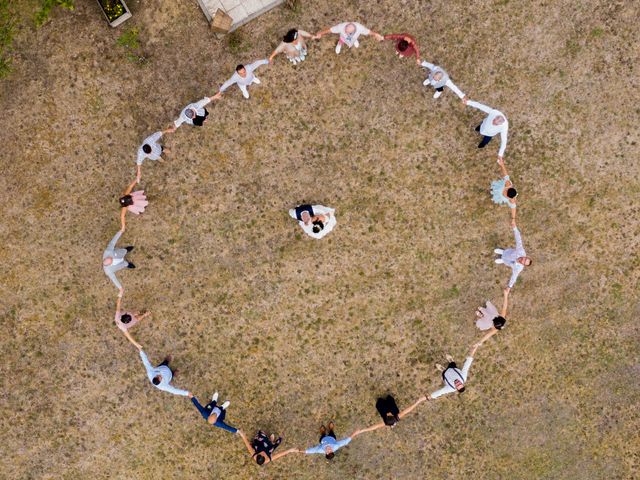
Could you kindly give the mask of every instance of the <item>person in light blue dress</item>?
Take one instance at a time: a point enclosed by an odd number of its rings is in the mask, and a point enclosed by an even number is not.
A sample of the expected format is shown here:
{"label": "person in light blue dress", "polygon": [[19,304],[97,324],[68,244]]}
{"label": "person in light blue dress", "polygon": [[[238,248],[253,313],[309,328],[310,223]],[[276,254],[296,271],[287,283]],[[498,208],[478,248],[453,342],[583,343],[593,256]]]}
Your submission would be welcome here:
{"label": "person in light blue dress", "polygon": [[518,194],[511,181],[505,166],[503,160],[499,160],[498,162],[500,166],[503,177],[501,179],[492,181],[491,186],[492,201],[497,204],[507,204],[511,210],[512,221],[515,221],[516,215],[516,198]]}

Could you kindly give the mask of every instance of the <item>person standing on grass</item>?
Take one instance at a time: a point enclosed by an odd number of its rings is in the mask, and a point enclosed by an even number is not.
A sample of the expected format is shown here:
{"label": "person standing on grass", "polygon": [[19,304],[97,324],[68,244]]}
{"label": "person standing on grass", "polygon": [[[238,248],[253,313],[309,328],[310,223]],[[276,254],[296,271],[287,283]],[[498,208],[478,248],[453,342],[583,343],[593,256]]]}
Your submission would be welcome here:
{"label": "person standing on grass", "polygon": [[212,97],[205,97],[201,100],[187,105],[181,112],[179,117],[174,122],[174,131],[184,123],[194,126],[203,126],[206,121],[209,114],[208,110],[204,107],[212,101],[220,98],[220,93],[218,93]]}
{"label": "person standing on grass", "polygon": [[515,220],[512,220],[512,227],[515,239],[516,247],[507,249],[495,248],[494,253],[500,256],[494,260],[496,264],[504,264],[512,269],[512,274],[507,286],[507,294],[513,288],[519,275],[525,267],[532,264],[531,258],[527,257],[523,244],[520,231],[517,227]]}
{"label": "person standing on grass", "polygon": [[245,434],[241,430],[239,432],[248,451],[259,466],[272,462],[291,453],[299,453],[300,451],[296,448],[292,448],[278,454],[274,455],[273,454],[282,441],[282,437],[275,438],[274,434],[268,435],[260,429],[255,435],[250,443]]}
{"label": "person standing on grass", "polygon": [[417,65],[420,65],[420,59],[419,48],[416,39],[412,36],[403,32],[402,34],[387,34],[382,37],[386,40],[391,40],[395,41],[396,54],[401,58],[405,58],[415,56]]}
{"label": "person standing on grass", "polygon": [[478,342],[473,346],[479,346],[494,335],[505,326],[508,303],[508,297],[509,293],[506,287],[503,291],[503,303],[501,313],[497,309],[488,299],[485,307],[479,306],[476,312],[476,326],[482,331],[491,330]]}
{"label": "person standing on grass", "polygon": [[249,99],[248,85],[249,86],[254,83],[259,84],[262,82],[255,76],[254,71],[261,66],[269,64],[269,59],[262,59],[245,66],[241,64],[237,65],[236,70],[232,77],[221,86],[218,94],[220,95],[234,84],[237,84],[245,99]]}
{"label": "person standing on grass", "polygon": [[465,99],[465,95],[451,80],[447,72],[439,66],[437,66],[426,61],[423,61],[420,65],[430,71],[428,78],[424,80],[423,85],[426,86],[431,85],[436,90],[433,96],[435,99],[439,98],[444,90],[445,86],[451,90],[461,99]]}
{"label": "person standing on grass", "polygon": [[284,53],[288,60],[295,65],[304,61],[308,53],[306,39],[314,38],[312,34],[302,30],[292,29],[291,28],[283,38],[283,40],[273,52],[269,58],[270,65],[277,54]]}
{"label": "person standing on grass", "polygon": [[319,40],[323,36],[330,33],[339,34],[339,39],[335,49],[336,55],[341,52],[342,45],[346,45],[350,48],[352,47],[359,48],[359,43],[358,39],[361,34],[367,36],[372,35],[379,41],[385,40],[383,36],[369,29],[360,23],[354,22],[344,22],[317,33],[314,38]]}
{"label": "person standing on grass", "polygon": [[331,231],[337,223],[335,216],[335,209],[319,205],[302,204],[295,208],[289,210],[289,215],[294,219],[298,220],[299,224],[306,234],[317,239],[321,239]]}
{"label": "person standing on grass", "polygon": [[202,416],[209,424],[235,434],[239,430],[225,423],[226,411],[230,404],[228,400],[218,406],[218,392],[215,392],[212,397],[212,400],[204,407],[199,403],[197,398],[189,392],[188,395],[194,405]]}
{"label": "person standing on grass", "polygon": [[161,155],[164,153],[169,153],[169,150],[160,145],[159,141],[163,134],[171,133],[175,132],[176,128],[175,125],[165,130],[159,131],[146,138],[138,149],[136,162],[137,168],[137,172],[136,179],[138,184],[141,179],[141,167],[145,159],[153,160],[154,161],[161,160]]}
{"label": "person standing on grass", "polygon": [[357,430],[350,436],[337,441],[334,431],[334,423],[330,421],[327,427],[323,425],[320,428],[320,437],[319,444],[313,447],[311,447],[305,450],[305,454],[324,454],[327,460],[331,460],[335,457],[335,452],[341,448],[349,444],[353,438],[363,432],[361,430]]}
{"label": "person standing on grass", "polygon": [[119,295],[117,300],[115,316],[114,320],[116,325],[123,333],[130,342],[140,350],[142,349],[142,346],[134,340],[128,330],[135,325],[150,315],[150,312],[138,313],[134,313],[129,311],[121,312],[121,296]]}
{"label": "person standing on grass", "polygon": [[442,372],[442,378],[445,385],[440,389],[430,394],[429,398],[434,399],[446,394],[454,392],[463,393],[465,390],[465,383],[467,379],[470,367],[473,361],[473,358],[478,347],[474,345],[465,361],[462,370],[458,368],[453,358],[449,355],[445,356],[449,362],[446,368],[439,364],[436,364],[437,369]]}
{"label": "person standing on grass", "polygon": [[124,289],[114,273],[125,268],[134,269],[135,265],[125,259],[126,254],[133,250],[134,246],[128,246],[124,248],[116,248],[116,244],[125,230],[119,230],[114,236],[103,253],[103,269],[105,273],[115,286],[118,288],[120,298],[124,291]]}
{"label": "person standing on grass", "polygon": [[507,146],[508,130],[509,124],[507,118],[502,112],[475,101],[469,100],[464,97],[463,102],[467,105],[487,113],[487,115],[481,124],[476,127],[475,131],[484,136],[477,148],[484,148],[492,139],[496,135],[500,134],[501,142],[498,154],[498,161],[502,160]]}
{"label": "person standing on grass", "polygon": [[370,427],[361,430],[361,433],[374,431],[387,426],[392,428],[396,426],[398,422],[416,408],[421,403],[427,400],[427,396],[422,396],[413,404],[402,411],[400,411],[393,396],[387,395],[388,396],[378,398],[376,402],[376,409],[382,418],[382,422],[376,424]]}
{"label": "person standing on grass", "polygon": [[121,223],[121,231],[125,230],[126,223],[125,219],[127,210],[128,211],[136,215],[143,213],[148,203],[148,202],[143,190],[132,192],[134,187],[138,182],[137,177],[127,188],[123,193],[123,195],[119,200],[121,208],[121,213],[120,217]]}
{"label": "person standing on grass", "polygon": [[502,158],[498,158],[498,162],[503,176],[501,179],[492,181],[491,186],[492,201],[497,204],[507,204],[511,210],[512,221],[515,221],[516,217],[516,208],[517,210],[516,199],[518,193],[510,179]]}
{"label": "person standing on grass", "polygon": [[189,391],[176,388],[171,385],[171,381],[177,372],[172,370],[169,366],[171,360],[171,356],[167,356],[157,367],[153,367],[149,361],[147,356],[143,350],[139,348],[140,356],[146,370],[147,376],[153,385],[158,389],[175,395],[186,396],[190,395]]}

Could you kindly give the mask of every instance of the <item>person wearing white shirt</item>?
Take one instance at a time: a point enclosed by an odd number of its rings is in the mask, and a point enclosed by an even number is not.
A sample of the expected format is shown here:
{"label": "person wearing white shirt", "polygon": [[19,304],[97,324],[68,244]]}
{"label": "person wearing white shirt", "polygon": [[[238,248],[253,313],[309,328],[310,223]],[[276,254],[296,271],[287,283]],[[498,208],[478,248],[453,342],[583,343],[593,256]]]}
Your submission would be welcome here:
{"label": "person wearing white shirt", "polygon": [[359,46],[358,36],[362,35],[373,35],[379,41],[383,41],[384,37],[378,33],[374,32],[358,22],[344,22],[317,33],[314,38],[319,39],[323,36],[329,33],[339,34],[339,39],[335,49],[337,55],[340,53],[343,44],[348,46],[349,48],[353,47],[358,48]]}
{"label": "person wearing white shirt", "polygon": [[504,159],[503,158],[507,143],[508,130],[509,124],[507,118],[502,112],[475,101],[463,99],[463,102],[467,105],[480,110],[488,114],[480,125],[477,126],[475,130],[481,134],[483,138],[477,148],[483,148],[499,133],[501,137],[501,143],[498,155],[498,160]]}
{"label": "person wearing white shirt", "polygon": [[205,106],[209,104],[212,100],[221,98],[219,93],[212,97],[205,97],[201,100],[187,105],[181,112],[179,117],[173,122],[176,129],[184,123],[194,126],[202,126],[206,121],[209,114]]}
{"label": "person wearing white shirt", "polygon": [[446,368],[439,364],[436,365],[437,369],[442,372],[442,378],[445,385],[440,389],[432,393],[428,397],[428,399],[434,399],[446,394],[455,392],[462,393],[465,391],[465,383],[467,379],[471,364],[472,364],[474,355],[479,345],[474,345],[465,361],[462,369],[458,368],[453,358],[448,355],[446,357],[449,363]]}
{"label": "person wearing white shirt", "polygon": [[229,80],[228,80],[220,87],[219,94],[223,93],[227,89],[234,84],[237,84],[245,99],[249,99],[248,86],[254,83],[259,84],[262,82],[255,76],[254,71],[261,66],[269,64],[269,59],[262,59],[248,65],[238,65],[235,72]]}
{"label": "person wearing white shirt", "polygon": [[331,231],[337,223],[335,216],[335,209],[319,205],[314,205],[304,204],[289,210],[289,215],[294,219],[298,220],[299,224],[306,234],[317,239],[321,239]]}
{"label": "person wearing white shirt", "polygon": [[118,271],[125,268],[134,269],[135,265],[127,261],[125,257],[127,253],[133,250],[134,246],[128,246],[125,248],[116,248],[116,244],[125,230],[119,230],[114,236],[103,253],[103,269],[105,273],[116,287],[118,288],[120,298],[122,295],[124,290],[121,284],[118,280],[115,274]]}
{"label": "person wearing white shirt", "polygon": [[175,132],[176,128],[175,125],[165,130],[156,132],[145,139],[138,149],[136,162],[137,168],[137,181],[140,182],[141,174],[141,167],[145,159],[154,160],[154,161],[161,160],[161,154],[170,152],[161,145],[160,145],[159,141],[163,134]]}
{"label": "person wearing white shirt", "polygon": [[508,292],[513,288],[520,273],[524,268],[524,267],[532,264],[532,259],[527,256],[523,244],[520,232],[516,225],[515,220],[512,220],[512,226],[516,244],[515,248],[502,249],[498,248],[494,250],[494,253],[500,256],[494,261],[498,264],[504,264],[508,266],[512,269],[512,274],[508,284],[507,291]]}
{"label": "person wearing white shirt", "polygon": [[430,72],[427,79],[424,80],[423,84],[424,86],[431,85],[436,90],[433,96],[436,99],[440,97],[443,91],[445,86],[451,90],[462,100],[466,95],[451,81],[447,72],[439,66],[423,61],[421,64],[422,67],[427,68]]}
{"label": "person wearing white shirt", "polygon": [[173,377],[174,373],[169,366],[169,362],[171,361],[171,357],[167,356],[161,364],[154,368],[149,361],[147,356],[141,348],[139,350],[140,356],[145,367],[148,378],[154,386],[160,390],[177,395],[184,396],[189,396],[190,392],[189,391],[180,389],[173,387],[170,383]]}

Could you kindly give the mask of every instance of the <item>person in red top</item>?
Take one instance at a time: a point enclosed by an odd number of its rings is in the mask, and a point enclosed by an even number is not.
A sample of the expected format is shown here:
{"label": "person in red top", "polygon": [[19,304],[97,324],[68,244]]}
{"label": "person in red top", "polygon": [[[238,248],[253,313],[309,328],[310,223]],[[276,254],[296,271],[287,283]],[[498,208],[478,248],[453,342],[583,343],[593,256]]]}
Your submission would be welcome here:
{"label": "person in red top", "polygon": [[414,56],[415,54],[417,64],[420,65],[420,59],[419,48],[417,43],[414,37],[405,33],[400,34],[389,34],[384,36],[384,40],[394,40],[396,43],[396,54],[401,58]]}

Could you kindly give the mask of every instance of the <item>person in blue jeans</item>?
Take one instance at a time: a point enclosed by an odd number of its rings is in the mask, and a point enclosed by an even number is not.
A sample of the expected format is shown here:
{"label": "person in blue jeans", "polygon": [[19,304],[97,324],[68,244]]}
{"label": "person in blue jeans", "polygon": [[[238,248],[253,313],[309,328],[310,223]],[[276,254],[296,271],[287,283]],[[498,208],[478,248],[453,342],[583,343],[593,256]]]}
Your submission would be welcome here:
{"label": "person in blue jeans", "polygon": [[230,404],[230,402],[226,401],[220,406],[217,405],[218,396],[218,392],[215,392],[210,403],[203,407],[199,402],[196,397],[189,393],[189,397],[203,418],[210,424],[214,426],[233,433],[238,433],[239,430],[225,423],[224,420],[226,416],[226,410]]}

